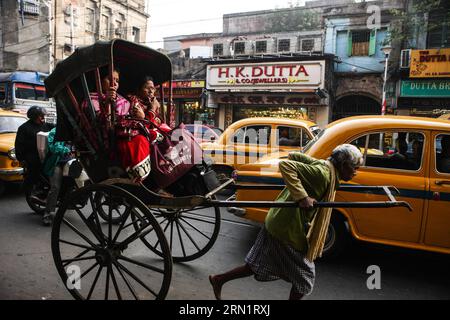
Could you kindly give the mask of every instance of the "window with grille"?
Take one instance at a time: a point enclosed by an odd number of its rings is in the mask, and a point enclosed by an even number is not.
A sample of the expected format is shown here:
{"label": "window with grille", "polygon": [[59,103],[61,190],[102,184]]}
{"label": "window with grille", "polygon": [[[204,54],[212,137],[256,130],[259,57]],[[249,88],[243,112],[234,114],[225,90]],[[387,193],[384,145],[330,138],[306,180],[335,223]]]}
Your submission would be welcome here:
{"label": "window with grille", "polygon": [[256,45],[255,47],[256,53],[266,53],[267,51],[267,41],[263,40],[265,41],[256,41]]}
{"label": "window with grille", "polygon": [[110,25],[109,26],[110,17],[106,15],[102,15],[101,18],[101,20],[102,36],[107,37],[108,37],[109,33],[109,29]]}
{"label": "window with grille", "polygon": [[290,39],[280,39],[278,42],[278,51],[281,52],[286,52],[290,51]]}
{"label": "window with grille", "polygon": [[218,56],[223,55],[223,44],[219,43],[221,44],[213,44],[213,54],[214,56]]}
{"label": "window with grille", "polygon": [[140,41],[140,29],[135,27],[133,27],[132,30],[132,34],[134,38],[134,42],[139,43]]}
{"label": "window with grille", "polygon": [[234,47],[235,54],[244,54],[245,52],[245,42],[235,42]]}
{"label": "window with grille", "polygon": [[95,10],[91,8],[86,8],[86,30],[90,32],[94,32],[95,20]]}
{"label": "window with grille", "polygon": [[438,11],[434,11],[430,12],[429,17],[429,23],[430,25],[427,36],[427,48],[431,48],[450,47],[450,25],[449,16],[443,9]]}
{"label": "window with grille", "polygon": [[39,15],[40,11],[39,10],[39,0],[24,0],[21,2],[19,2],[19,12],[22,12],[22,10],[24,14],[33,15]]}
{"label": "window with grille", "polygon": [[314,47],[314,39],[302,39],[301,42],[301,50],[299,51],[313,51]]}
{"label": "window with grille", "polygon": [[370,36],[370,30],[365,30],[361,31],[352,31],[351,36],[352,50],[351,52],[353,56],[368,56],[369,54]]}

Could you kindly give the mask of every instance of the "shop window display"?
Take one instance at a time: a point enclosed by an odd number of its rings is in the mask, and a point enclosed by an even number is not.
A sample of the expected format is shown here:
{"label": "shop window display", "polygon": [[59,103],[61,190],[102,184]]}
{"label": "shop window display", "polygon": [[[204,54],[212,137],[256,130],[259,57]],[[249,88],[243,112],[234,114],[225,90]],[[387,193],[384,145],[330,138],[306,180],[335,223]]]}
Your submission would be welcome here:
{"label": "shop window display", "polygon": [[182,106],[183,114],[182,118],[182,122],[186,124],[192,124],[196,122],[199,122],[205,125],[212,126],[216,126],[216,109],[211,108],[207,108],[203,106],[201,106],[199,102],[195,101],[196,102],[185,102]]}

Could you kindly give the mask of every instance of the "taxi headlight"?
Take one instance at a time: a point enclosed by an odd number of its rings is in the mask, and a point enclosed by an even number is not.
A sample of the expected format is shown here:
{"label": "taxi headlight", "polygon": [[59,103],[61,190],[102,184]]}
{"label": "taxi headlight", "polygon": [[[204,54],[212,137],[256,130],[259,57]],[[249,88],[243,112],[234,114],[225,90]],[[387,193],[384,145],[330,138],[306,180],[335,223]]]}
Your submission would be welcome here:
{"label": "taxi headlight", "polygon": [[17,160],[15,150],[15,148],[13,148],[9,150],[8,153],[8,157],[12,160]]}

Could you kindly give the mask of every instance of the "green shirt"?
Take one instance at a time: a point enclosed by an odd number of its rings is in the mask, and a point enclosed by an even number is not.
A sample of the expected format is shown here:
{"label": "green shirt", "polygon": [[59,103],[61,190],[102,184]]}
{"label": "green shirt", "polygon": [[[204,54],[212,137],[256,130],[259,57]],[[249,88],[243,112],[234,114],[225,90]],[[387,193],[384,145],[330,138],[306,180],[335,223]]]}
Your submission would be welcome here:
{"label": "green shirt", "polygon": [[[289,160],[279,162],[279,168],[286,185],[275,201],[299,201],[308,196],[320,201],[326,195],[330,182],[330,170],[327,165],[325,160],[318,160],[302,153],[294,152],[289,154]],[[265,227],[271,235],[284,243],[289,245],[297,250],[306,252],[308,246],[306,238],[308,224],[312,219],[318,209],[302,209],[298,207],[290,208],[271,208],[268,213],[265,220]],[[340,179],[336,176],[336,182],[337,188]]]}

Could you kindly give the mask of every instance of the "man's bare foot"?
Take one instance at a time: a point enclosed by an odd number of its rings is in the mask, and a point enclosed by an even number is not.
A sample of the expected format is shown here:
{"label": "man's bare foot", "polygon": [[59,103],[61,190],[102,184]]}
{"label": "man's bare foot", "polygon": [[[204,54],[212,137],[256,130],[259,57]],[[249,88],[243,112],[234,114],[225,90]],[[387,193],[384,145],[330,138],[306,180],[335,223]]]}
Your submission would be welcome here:
{"label": "man's bare foot", "polygon": [[216,278],[216,276],[210,275],[209,276],[209,280],[213,288],[213,290],[216,300],[221,300],[221,286],[218,282]]}

